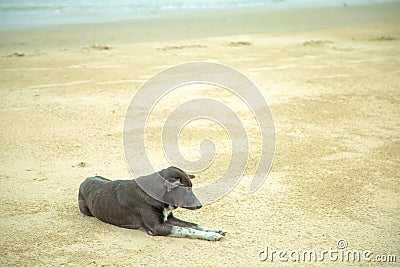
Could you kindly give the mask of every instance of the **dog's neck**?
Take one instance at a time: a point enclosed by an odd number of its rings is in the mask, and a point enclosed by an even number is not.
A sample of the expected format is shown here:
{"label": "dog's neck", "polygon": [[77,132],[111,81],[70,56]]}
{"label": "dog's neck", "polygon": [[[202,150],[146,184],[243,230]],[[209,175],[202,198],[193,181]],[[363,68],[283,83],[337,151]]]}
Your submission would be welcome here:
{"label": "dog's neck", "polygon": [[171,205],[167,205],[169,206],[164,207],[163,212],[163,216],[164,216],[163,220],[165,223],[168,219],[168,217],[172,212],[172,211],[176,209],[176,207]]}

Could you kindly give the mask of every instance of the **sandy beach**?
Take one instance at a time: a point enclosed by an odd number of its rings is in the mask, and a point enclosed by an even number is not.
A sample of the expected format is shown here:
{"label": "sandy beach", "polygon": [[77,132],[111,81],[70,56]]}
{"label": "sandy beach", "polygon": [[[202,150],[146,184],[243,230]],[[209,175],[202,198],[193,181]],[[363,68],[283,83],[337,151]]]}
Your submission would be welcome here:
{"label": "sandy beach", "polygon": [[[349,250],[372,251],[371,262],[360,262],[376,266],[376,255],[395,255],[400,263],[400,25],[400,3],[325,8],[320,11],[307,9],[302,13],[298,10],[258,11],[197,14],[187,17],[161,18],[156,21],[133,21],[98,24],[54,26],[33,29],[0,31],[1,154],[0,159],[0,266],[88,266],[219,266],[265,266],[271,264],[288,267],[292,262],[282,262],[276,258],[262,262],[258,257],[259,251],[265,249],[293,251],[338,249],[336,241],[346,239]],[[80,214],[77,205],[77,189],[86,177],[99,175],[113,179],[131,179],[123,156],[122,135],[125,112],[134,94],[147,79],[168,67],[191,61],[206,61],[224,64],[241,71],[258,86],[268,102],[276,127],[276,154],[270,173],[261,188],[253,194],[247,194],[249,178],[256,168],[259,142],[250,117],[246,118],[247,111],[243,110],[245,127],[249,128],[251,157],[242,182],[229,194],[220,200],[195,211],[180,210],[175,213],[180,218],[207,226],[225,229],[229,233],[219,242],[151,236],[142,231],[119,228]],[[148,131],[148,147],[157,168],[167,167],[160,147],[158,118],[167,116],[170,109],[158,109]],[[184,95],[182,99],[197,97],[214,97],[231,104],[242,114],[242,105],[223,92],[210,90]],[[221,156],[210,169],[196,175],[195,186],[218,174],[224,167],[227,151],[222,151]],[[183,132],[182,150],[189,154],[199,143],[196,136]],[[227,135],[221,131],[209,131],[214,141],[224,144]],[[298,265],[341,265],[326,258],[323,262],[303,262]],[[196,23],[201,16],[205,23]],[[169,103],[173,107],[176,102],[173,98]]]}

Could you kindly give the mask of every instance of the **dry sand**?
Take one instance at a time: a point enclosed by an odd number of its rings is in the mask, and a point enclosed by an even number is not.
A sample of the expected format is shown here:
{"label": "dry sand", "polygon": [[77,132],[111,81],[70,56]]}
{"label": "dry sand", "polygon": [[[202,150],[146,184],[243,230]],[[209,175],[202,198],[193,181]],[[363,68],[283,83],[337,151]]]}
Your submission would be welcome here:
{"label": "dry sand", "polygon": [[[0,184],[0,266],[47,265],[196,266],[250,266],[271,264],[258,261],[257,253],[267,245],[276,250],[320,250],[335,248],[337,239],[346,238],[350,249],[371,250],[375,254],[392,254],[400,261],[400,152],[400,23],[387,23],[284,33],[241,35],[101,46],[73,47],[35,51],[37,47],[21,50],[3,41],[2,49],[4,57],[0,58],[1,129]],[[222,199],[197,211],[177,211],[179,217],[211,227],[226,229],[229,234],[219,242],[150,236],[141,231],[118,228],[81,214],[77,207],[77,188],[84,178],[98,174],[113,179],[130,178],[123,158],[122,133],[125,112],[132,96],[147,78],[172,65],[200,60],[222,63],[241,71],[257,84],[269,103],[276,126],[276,155],[270,174],[261,188],[254,194],[247,194],[248,180],[243,181],[234,191]],[[159,130],[156,120],[149,129],[147,143],[158,168],[165,166],[158,142]],[[245,123],[252,136],[250,149],[254,155],[245,174],[250,176],[255,170],[258,141],[250,117]],[[194,183],[200,184],[208,177],[216,177],[224,168],[225,160],[219,160],[211,169],[199,174]],[[210,90],[205,95],[229,102],[240,111],[241,106],[231,99],[231,95]],[[195,135],[182,141],[183,151],[190,151],[198,145]],[[219,143],[225,142],[226,135],[220,131],[211,131],[212,138]],[[166,116],[169,109],[160,109],[157,116]],[[325,259],[325,264],[338,265]],[[230,151],[222,151],[222,159]]]}

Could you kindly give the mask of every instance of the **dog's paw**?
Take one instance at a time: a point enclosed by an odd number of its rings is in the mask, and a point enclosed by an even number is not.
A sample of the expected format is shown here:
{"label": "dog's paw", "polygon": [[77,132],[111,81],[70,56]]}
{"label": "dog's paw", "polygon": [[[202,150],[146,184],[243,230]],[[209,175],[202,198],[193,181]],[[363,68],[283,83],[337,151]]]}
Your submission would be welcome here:
{"label": "dog's paw", "polygon": [[223,236],[221,234],[213,232],[206,232],[205,236],[204,236],[206,240],[213,241],[219,241]]}
{"label": "dog's paw", "polygon": [[217,233],[218,233],[223,236],[225,236],[227,232],[228,231],[217,229]]}
{"label": "dog's paw", "polygon": [[226,233],[228,233],[224,230],[219,229],[211,228],[200,226],[198,224],[198,229],[202,231],[211,232],[217,233],[223,236],[225,236]]}

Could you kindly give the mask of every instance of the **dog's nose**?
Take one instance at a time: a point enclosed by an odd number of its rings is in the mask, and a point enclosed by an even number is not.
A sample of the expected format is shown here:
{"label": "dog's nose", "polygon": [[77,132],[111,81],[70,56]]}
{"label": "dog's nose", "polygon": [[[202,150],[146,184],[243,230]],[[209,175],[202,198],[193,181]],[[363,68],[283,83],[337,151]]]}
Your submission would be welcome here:
{"label": "dog's nose", "polygon": [[202,206],[200,203],[199,205],[195,207],[195,209],[199,209],[203,207]]}

